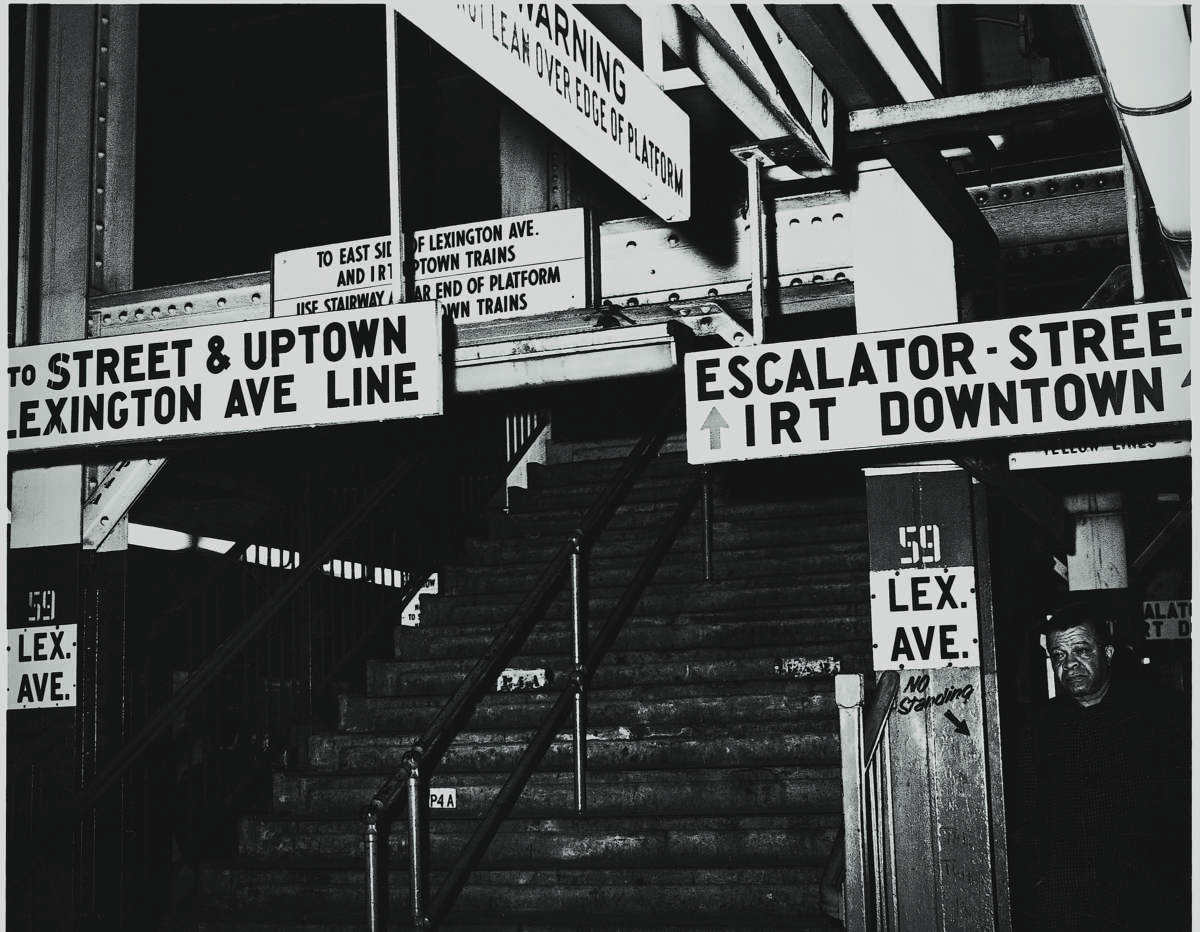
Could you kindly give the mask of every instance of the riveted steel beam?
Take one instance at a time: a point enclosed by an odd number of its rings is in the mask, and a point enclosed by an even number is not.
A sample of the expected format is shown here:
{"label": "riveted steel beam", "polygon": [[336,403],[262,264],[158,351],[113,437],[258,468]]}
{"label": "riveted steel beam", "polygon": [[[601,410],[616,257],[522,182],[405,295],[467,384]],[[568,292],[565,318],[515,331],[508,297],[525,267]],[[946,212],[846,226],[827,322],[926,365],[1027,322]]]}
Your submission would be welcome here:
{"label": "riveted steel beam", "polygon": [[1098,78],[1091,76],[1016,88],[1007,88],[963,95],[854,110],[849,115],[848,148],[855,150],[918,140],[998,132],[1015,124],[1023,124],[1102,110],[1105,105],[1103,90]]}
{"label": "riveted steel beam", "polygon": [[88,337],[108,336],[265,318],[271,316],[271,272],[266,271],[197,282],[94,297],[88,303]]}
{"label": "riveted steel beam", "polygon": [[[778,4],[773,9],[784,31],[811,62],[837,99],[852,110],[892,106],[904,103],[903,96],[840,6]],[[993,255],[998,247],[996,235],[933,144],[919,141],[891,142],[882,148],[884,155],[948,236],[970,256],[977,259]]]}
{"label": "riveted steel beam", "polygon": [[671,305],[671,310],[679,315],[680,321],[699,337],[714,336],[720,337],[731,347],[753,345],[756,341],[752,335],[719,304],[715,302],[702,302],[693,304]]}
{"label": "riveted steel beam", "polygon": [[93,292],[125,291],[133,286],[134,160],[136,127],[137,51],[138,6],[103,5],[96,8],[92,127],[92,188],[90,221],[91,255],[88,284]]}
{"label": "riveted steel beam", "polygon": [[98,481],[83,503],[82,542],[84,550],[100,550],[115,529],[124,522],[130,508],[165,464],[165,459],[125,460],[102,468]]}

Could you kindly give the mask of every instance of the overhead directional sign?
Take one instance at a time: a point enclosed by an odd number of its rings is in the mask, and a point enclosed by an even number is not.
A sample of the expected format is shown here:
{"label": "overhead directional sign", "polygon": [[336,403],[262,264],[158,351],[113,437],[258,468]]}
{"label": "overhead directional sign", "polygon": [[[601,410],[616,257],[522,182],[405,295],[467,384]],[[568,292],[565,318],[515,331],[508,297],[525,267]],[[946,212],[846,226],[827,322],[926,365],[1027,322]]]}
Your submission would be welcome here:
{"label": "overhead directional sign", "polygon": [[394,5],[399,12],[588,159],[665,221],[683,221],[690,216],[691,172],[689,122],[685,113],[573,5],[566,3],[442,3],[425,0],[399,0]]}
{"label": "overhead directional sign", "polygon": [[688,457],[693,464],[828,452],[902,447],[933,443],[1190,421],[1190,305],[1165,302],[1147,305],[884,332],[693,353],[684,361]]}
{"label": "overhead directional sign", "polygon": [[441,414],[443,401],[442,326],[435,301],[308,316],[304,315],[124,336],[20,347],[8,351],[8,439],[10,452],[392,419]]}
{"label": "overhead directional sign", "polygon": [[414,298],[439,301],[445,315],[462,324],[502,316],[520,316],[584,307],[589,304],[588,238],[584,209],[580,208],[501,218],[414,232]]}
{"label": "overhead directional sign", "polygon": [[274,256],[272,286],[272,311],[274,316],[379,307],[393,303],[393,266],[391,237],[383,236],[278,253]]}

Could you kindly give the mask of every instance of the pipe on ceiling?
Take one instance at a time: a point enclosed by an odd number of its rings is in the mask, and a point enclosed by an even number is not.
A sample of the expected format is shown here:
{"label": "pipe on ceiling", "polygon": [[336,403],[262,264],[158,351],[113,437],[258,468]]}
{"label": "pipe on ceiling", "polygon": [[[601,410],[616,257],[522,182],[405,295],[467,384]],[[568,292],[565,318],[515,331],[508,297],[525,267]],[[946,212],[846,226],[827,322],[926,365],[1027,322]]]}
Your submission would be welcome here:
{"label": "pipe on ceiling", "polygon": [[1191,236],[1190,231],[1190,31],[1183,6],[1113,5],[1076,6],[1076,13],[1134,170],[1154,206],[1163,239],[1173,259],[1185,293],[1190,297]]}

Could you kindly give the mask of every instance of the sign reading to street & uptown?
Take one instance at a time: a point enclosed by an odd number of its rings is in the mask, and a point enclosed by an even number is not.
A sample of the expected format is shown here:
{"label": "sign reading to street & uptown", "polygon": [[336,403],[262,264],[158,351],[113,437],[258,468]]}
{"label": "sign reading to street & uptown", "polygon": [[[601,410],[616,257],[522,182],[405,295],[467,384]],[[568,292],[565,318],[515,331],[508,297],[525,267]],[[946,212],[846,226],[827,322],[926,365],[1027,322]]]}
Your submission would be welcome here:
{"label": "sign reading to street & uptown", "polygon": [[846,336],[688,354],[684,362],[689,462],[703,463],[910,446],[921,444],[1184,422],[1190,420],[1190,303],[1164,302],[1145,305]]}
{"label": "sign reading to street & uptown", "polygon": [[442,339],[441,316],[434,301],[167,331],[20,347],[10,350],[7,370],[9,451],[18,452],[110,443],[238,433],[268,429],[364,422],[442,414],[443,404]]}

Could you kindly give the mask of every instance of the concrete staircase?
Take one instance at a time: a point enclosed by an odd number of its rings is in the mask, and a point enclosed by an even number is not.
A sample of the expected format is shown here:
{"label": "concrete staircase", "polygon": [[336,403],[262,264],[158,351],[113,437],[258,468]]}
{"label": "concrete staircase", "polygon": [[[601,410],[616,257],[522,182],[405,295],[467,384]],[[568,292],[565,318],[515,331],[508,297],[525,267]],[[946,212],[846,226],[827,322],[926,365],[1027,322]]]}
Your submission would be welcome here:
{"label": "concrete staircase", "polygon": [[[840,769],[832,670],[863,671],[869,664],[865,506],[858,474],[837,477],[774,464],[733,464],[716,479],[713,580],[703,581],[699,505],[597,674],[588,701],[588,814],[574,815],[569,725],[558,737],[442,927],[454,929],[831,929],[818,910],[818,880],[841,819]],[[362,808],[456,686],[633,445],[625,443],[555,444],[550,464],[531,469],[530,490],[515,490],[511,513],[494,517],[487,536],[468,542],[461,562],[441,573],[441,594],[424,598],[420,628],[396,627],[395,657],[370,663],[367,694],[342,697],[338,730],[312,736],[304,769],[275,775],[273,814],[241,820],[238,856],[229,864],[207,866],[201,876],[201,929],[351,930],[365,926]],[[434,772],[430,789],[454,790],[456,807],[429,810],[433,891],[557,695],[570,669],[569,601],[563,592],[510,667],[549,670],[551,682],[542,689],[488,694]],[[593,630],[599,626],[668,515],[690,468],[677,441],[656,458],[588,556],[589,608]],[[407,847],[402,804],[386,840],[387,928],[405,928],[408,921]]]}

